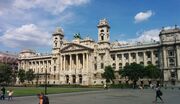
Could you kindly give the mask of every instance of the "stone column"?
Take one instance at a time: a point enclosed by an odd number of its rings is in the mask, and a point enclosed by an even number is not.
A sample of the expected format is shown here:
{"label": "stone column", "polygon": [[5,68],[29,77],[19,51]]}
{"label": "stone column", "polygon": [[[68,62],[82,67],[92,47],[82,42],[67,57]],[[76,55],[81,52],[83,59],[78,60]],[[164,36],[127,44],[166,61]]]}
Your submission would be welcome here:
{"label": "stone column", "polygon": [[128,53],[128,62],[130,66],[131,63],[131,53]]}
{"label": "stone column", "polygon": [[69,69],[71,73],[72,69],[72,55],[70,53],[70,69]]}
{"label": "stone column", "polygon": [[122,55],[122,69],[125,65],[124,54],[123,52]]}
{"label": "stone column", "polygon": [[180,80],[180,70],[177,70],[177,76],[179,82]]}
{"label": "stone column", "polygon": [[85,69],[85,53],[81,54],[83,55],[83,70],[82,71],[86,70]]}
{"label": "stone column", "polygon": [[79,65],[78,58],[78,54],[76,54],[76,70],[79,69]]}
{"label": "stone column", "polygon": [[87,72],[89,68],[89,62],[88,64],[89,60],[89,56],[87,52],[86,55],[86,68]]}
{"label": "stone column", "polygon": [[155,56],[154,58],[154,53],[155,52],[151,51],[151,62],[154,66],[155,64],[154,60]]}
{"label": "stone column", "polygon": [[136,63],[139,64],[139,56],[137,51],[136,54]]}
{"label": "stone column", "polygon": [[76,84],[79,84],[79,77],[77,73],[76,78]]}
{"label": "stone column", "polygon": [[115,54],[115,61],[116,67],[115,65],[115,70],[119,70],[119,67],[117,54]]}
{"label": "stone column", "polygon": [[147,60],[145,59],[147,59],[146,55],[146,51],[143,52],[143,56],[144,66],[148,65],[147,64]]}
{"label": "stone column", "polygon": [[65,71],[66,69],[66,59],[65,58],[66,58],[64,54],[64,69]]}
{"label": "stone column", "polygon": [[166,53],[166,50],[164,46],[163,49],[163,55],[162,53],[163,57],[163,60],[162,58],[163,62],[164,68],[167,68],[167,62],[166,55],[167,57]]}
{"label": "stone column", "polygon": [[62,64],[63,66],[62,60],[63,56],[62,58],[62,54],[61,56],[60,59],[61,57],[60,64],[60,70],[62,70]]}
{"label": "stone column", "polygon": [[176,59],[177,62],[176,62],[178,65],[175,66],[180,67],[180,62],[179,64],[180,61],[180,55],[179,46],[176,46],[176,57],[177,61]]}

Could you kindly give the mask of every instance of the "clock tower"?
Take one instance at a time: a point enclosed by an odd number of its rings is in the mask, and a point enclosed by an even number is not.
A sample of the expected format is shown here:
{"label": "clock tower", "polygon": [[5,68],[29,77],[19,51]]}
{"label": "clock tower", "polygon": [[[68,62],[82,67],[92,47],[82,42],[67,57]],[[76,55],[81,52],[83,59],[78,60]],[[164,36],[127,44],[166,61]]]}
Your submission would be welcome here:
{"label": "clock tower", "polygon": [[58,27],[54,33],[52,35],[53,40],[52,38],[53,42],[52,53],[55,54],[59,53],[61,48],[62,48],[62,47],[63,42],[64,34],[62,29]]}
{"label": "clock tower", "polygon": [[100,20],[100,21],[97,27],[98,27],[98,43],[109,43],[110,37],[109,38],[109,33],[110,27],[108,21],[105,19],[104,19]]}

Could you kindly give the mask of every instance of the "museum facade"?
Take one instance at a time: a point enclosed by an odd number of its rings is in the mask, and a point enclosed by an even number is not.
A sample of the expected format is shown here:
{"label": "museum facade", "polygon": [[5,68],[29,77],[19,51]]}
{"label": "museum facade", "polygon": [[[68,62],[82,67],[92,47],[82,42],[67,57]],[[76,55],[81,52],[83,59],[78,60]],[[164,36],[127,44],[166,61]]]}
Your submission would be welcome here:
{"label": "museum facade", "polygon": [[[116,79],[115,83],[124,83],[127,81],[121,78],[117,73],[120,70],[126,65],[136,62],[135,63],[141,64],[145,66],[152,64],[157,66],[161,69],[162,73],[162,78],[164,82],[169,85],[179,85],[180,79],[180,30],[176,25],[174,29],[162,29],[159,34],[160,41],[157,42],[155,41],[148,43],[140,43],[140,42],[132,44],[123,44],[116,42],[110,42],[110,25],[106,19],[101,19],[97,25],[98,31],[98,41],[96,42],[88,37],[84,39],[79,38],[76,36],[70,43],[64,39],[64,34],[61,28],[57,28],[55,32],[52,35],[52,53],[43,55],[44,54],[38,54],[30,50],[23,50],[19,55],[19,61],[18,68],[26,70],[31,69],[39,76],[38,79],[34,80],[33,83],[44,84],[45,82],[45,75],[47,75],[47,84],[69,84],[92,85],[97,85],[105,83],[105,79],[103,79],[101,75],[104,71],[105,66],[111,65],[115,71]],[[140,81],[144,81],[143,79]]]}

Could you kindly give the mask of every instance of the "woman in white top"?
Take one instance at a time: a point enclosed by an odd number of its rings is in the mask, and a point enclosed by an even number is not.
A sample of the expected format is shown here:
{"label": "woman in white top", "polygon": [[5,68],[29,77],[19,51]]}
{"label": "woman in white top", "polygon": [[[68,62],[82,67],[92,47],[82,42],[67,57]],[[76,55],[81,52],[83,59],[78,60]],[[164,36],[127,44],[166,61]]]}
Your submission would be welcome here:
{"label": "woman in white top", "polygon": [[7,91],[8,95],[8,100],[12,100],[13,91],[11,90],[9,90]]}

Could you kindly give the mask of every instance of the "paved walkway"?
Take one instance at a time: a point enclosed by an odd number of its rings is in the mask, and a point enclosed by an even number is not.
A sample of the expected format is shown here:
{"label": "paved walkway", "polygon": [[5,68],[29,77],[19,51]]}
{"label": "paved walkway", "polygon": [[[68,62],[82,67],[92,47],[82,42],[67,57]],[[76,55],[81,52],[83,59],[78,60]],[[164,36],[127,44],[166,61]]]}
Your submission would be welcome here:
{"label": "paved walkway", "polygon": [[[97,91],[85,92],[74,93],[58,94],[48,95],[50,100],[50,104],[153,104],[153,100],[155,99],[155,91],[150,89],[141,90],[125,89],[110,89],[108,90]],[[176,89],[172,90],[173,89],[169,89],[165,90],[164,88],[163,93],[164,104],[179,104],[180,102],[180,90]],[[16,97],[11,101],[7,101],[9,100],[1,101],[0,99],[0,104],[38,104],[38,98],[35,96],[29,96],[27,97]],[[161,104],[160,101],[156,104]]]}

